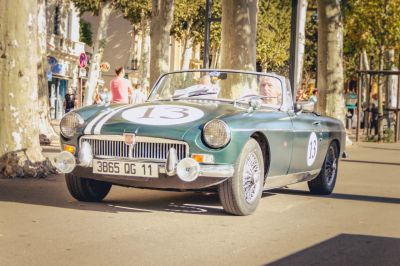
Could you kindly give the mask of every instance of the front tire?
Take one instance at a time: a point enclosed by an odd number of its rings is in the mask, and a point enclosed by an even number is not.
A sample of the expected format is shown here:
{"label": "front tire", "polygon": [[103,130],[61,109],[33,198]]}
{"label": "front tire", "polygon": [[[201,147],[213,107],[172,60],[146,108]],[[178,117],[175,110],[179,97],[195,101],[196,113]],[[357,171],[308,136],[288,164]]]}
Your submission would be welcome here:
{"label": "front tire", "polygon": [[109,192],[111,188],[112,184],[105,182],[86,178],[78,177],[72,174],[66,174],[65,177],[67,186],[70,193],[74,198],[80,201],[91,202],[99,202],[103,200]]}
{"label": "front tire", "polygon": [[338,166],[339,155],[338,148],[335,142],[332,142],[329,147],[323,164],[320,172],[318,176],[314,179],[308,182],[309,189],[312,194],[323,195],[327,195],[331,194],[335,186],[337,174]]}
{"label": "front tire", "polygon": [[223,183],[219,187],[219,197],[224,210],[228,213],[241,216],[248,215],[254,212],[258,205],[263,191],[264,175],[264,163],[262,151],[259,145],[255,139],[250,139],[245,144],[235,165],[235,169],[234,176]]}

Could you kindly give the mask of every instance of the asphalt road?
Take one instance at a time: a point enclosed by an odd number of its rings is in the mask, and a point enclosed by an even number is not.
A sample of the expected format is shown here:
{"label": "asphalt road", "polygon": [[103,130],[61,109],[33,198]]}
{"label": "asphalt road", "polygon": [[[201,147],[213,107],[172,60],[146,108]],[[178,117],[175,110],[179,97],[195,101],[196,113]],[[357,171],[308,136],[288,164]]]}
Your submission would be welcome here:
{"label": "asphalt road", "polygon": [[400,265],[400,145],[390,144],[369,144],[363,143],[349,149],[350,158],[341,162],[336,189],[331,196],[313,196],[308,193],[306,184],[299,184],[284,189],[265,192],[256,213],[246,217],[237,217],[225,214],[219,204],[218,197],[211,194],[167,192],[114,187],[103,203],[83,203],[75,201],[68,193],[62,175],[57,175],[43,180],[0,180],[0,265],[266,265]]}

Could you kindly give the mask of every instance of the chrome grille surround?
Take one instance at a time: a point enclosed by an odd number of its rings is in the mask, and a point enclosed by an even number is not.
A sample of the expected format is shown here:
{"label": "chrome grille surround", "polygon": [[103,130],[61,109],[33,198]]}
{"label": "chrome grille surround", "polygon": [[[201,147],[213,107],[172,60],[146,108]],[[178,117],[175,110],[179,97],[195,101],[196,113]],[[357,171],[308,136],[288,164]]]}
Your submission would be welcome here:
{"label": "chrome grille surround", "polygon": [[124,136],[120,135],[84,135],[79,140],[79,147],[81,147],[83,142],[89,142],[92,148],[93,156],[97,158],[111,159],[111,158],[134,159],[138,159],[160,161],[165,161],[170,148],[175,148],[177,152],[178,158],[180,160],[189,156],[189,146],[186,142],[168,139],[150,137],[136,136],[136,143],[132,146],[128,146],[124,141]]}

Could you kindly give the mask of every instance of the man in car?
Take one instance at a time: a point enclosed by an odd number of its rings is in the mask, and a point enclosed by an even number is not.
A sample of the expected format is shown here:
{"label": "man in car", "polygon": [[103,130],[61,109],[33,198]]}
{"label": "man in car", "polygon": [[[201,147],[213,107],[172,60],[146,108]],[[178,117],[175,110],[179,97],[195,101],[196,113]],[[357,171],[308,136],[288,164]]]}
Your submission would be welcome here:
{"label": "man in car", "polygon": [[267,96],[263,99],[266,104],[278,105],[281,105],[282,101],[282,93],[280,87],[279,81],[275,78],[266,76],[264,76],[260,78],[259,86],[260,90],[260,92],[259,92],[261,96]]}

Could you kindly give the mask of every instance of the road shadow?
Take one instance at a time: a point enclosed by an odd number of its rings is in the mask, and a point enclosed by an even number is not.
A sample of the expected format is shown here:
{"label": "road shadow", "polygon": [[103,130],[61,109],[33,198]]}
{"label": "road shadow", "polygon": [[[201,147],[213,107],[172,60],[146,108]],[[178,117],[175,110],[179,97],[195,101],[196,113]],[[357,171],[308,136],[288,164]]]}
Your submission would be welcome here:
{"label": "road shadow", "polygon": [[341,234],[332,238],[320,243],[283,258],[265,265],[274,266],[306,265],[311,266],[315,265],[334,266],[342,265],[361,266],[380,265],[391,266],[400,265],[400,238],[394,238],[363,235]]}
{"label": "road shadow", "polygon": [[176,192],[128,188],[113,186],[108,196],[101,203],[80,202],[72,198],[69,193],[66,186],[63,175],[56,175],[43,179],[0,179],[0,202],[11,202],[65,208],[87,211],[94,211],[114,213],[123,212],[151,213],[154,212],[169,212],[193,214],[206,215],[228,215],[223,209],[219,201],[217,193],[195,192]]}
{"label": "road shadow", "polygon": [[304,190],[286,189],[275,189],[271,191],[273,192],[271,193],[281,194],[296,195],[298,196],[317,197],[329,198],[345,200],[361,201],[372,202],[383,203],[396,204],[400,204],[400,198],[383,197],[377,196],[361,195],[349,194],[337,193],[333,193],[329,195],[316,195],[312,194],[309,192]]}
{"label": "road shadow", "polygon": [[400,148],[393,148],[379,147],[375,147],[363,146],[363,148],[378,150],[394,151],[400,151]]}
{"label": "road shadow", "polygon": [[[123,212],[148,213],[159,212],[167,212],[206,215],[231,215],[226,213],[221,205],[217,192],[179,192],[156,190],[128,188],[113,186],[109,194],[103,201],[98,203],[82,202],[75,200],[69,193],[66,186],[63,175],[55,175],[44,179],[0,179],[0,202],[11,202],[65,208],[87,211],[94,211],[114,213]],[[268,197],[276,195],[276,193],[263,191],[262,198]]]}
{"label": "road shadow", "polygon": [[[206,215],[228,215],[223,209],[219,201],[218,194],[211,192],[174,192],[154,190],[138,189],[132,188],[132,193],[126,194],[122,196],[118,195],[111,195],[105,199],[102,203],[116,210],[145,212],[149,213],[154,212],[167,212]],[[138,190],[141,195],[138,195]]]}
{"label": "road shadow", "polygon": [[400,166],[400,163],[390,162],[383,162],[373,161],[357,160],[353,160],[345,159],[341,161],[344,162],[357,163],[370,164],[374,164],[387,165]]}

